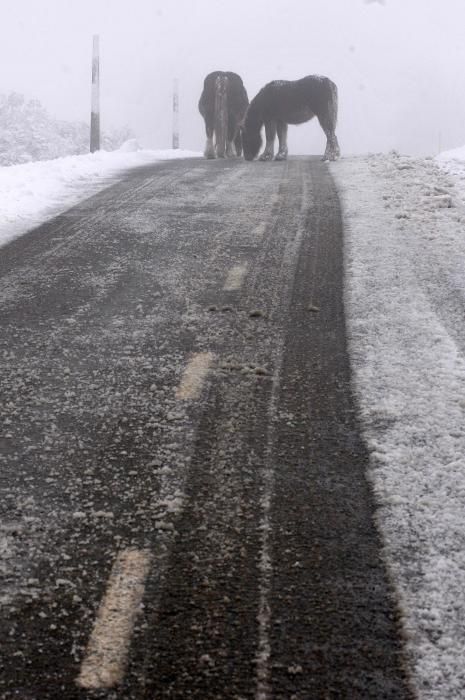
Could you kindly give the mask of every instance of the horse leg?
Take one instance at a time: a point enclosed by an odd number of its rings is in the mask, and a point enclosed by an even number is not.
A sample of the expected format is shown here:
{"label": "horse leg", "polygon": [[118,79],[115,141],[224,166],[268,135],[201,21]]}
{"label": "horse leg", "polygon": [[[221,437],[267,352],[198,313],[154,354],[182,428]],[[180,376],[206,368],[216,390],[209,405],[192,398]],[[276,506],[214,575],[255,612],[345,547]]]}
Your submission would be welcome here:
{"label": "horse leg", "polygon": [[328,115],[318,115],[318,119],[327,139],[326,149],[322,161],[335,161],[340,155],[340,150],[334,127],[331,120]]}
{"label": "horse leg", "polygon": [[278,154],[276,155],[275,160],[280,161],[286,160],[288,155],[287,138],[288,127],[287,123],[278,120],[277,125],[277,131],[279,146]]}
{"label": "horse leg", "polygon": [[206,143],[204,153],[205,158],[209,159],[213,159],[216,157],[214,145],[213,140],[213,135],[214,131],[213,126],[213,120],[208,120],[210,119],[205,118],[205,124],[207,140]]}
{"label": "horse leg", "polygon": [[264,161],[268,161],[273,159],[274,151],[274,143],[276,135],[277,125],[275,121],[265,121],[265,127],[266,143],[265,148],[262,154],[259,158],[259,160]]}

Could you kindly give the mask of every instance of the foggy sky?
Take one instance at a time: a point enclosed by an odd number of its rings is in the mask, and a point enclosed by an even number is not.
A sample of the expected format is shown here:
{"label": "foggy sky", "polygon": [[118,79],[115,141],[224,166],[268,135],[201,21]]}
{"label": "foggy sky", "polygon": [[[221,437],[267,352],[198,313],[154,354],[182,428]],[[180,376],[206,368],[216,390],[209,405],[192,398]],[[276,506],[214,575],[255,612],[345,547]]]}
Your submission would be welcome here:
{"label": "foggy sky", "polygon": [[[159,148],[171,147],[171,104],[173,80],[179,78],[181,147],[199,150],[204,146],[204,126],[196,107],[205,75],[213,69],[231,70],[241,74],[251,99],[266,82],[278,78],[295,79],[314,72],[331,77],[339,86],[339,123],[337,131],[343,154],[396,149],[404,153],[426,155],[465,144],[465,0],[322,0],[0,0],[0,94],[14,90],[39,99],[52,115],[64,119],[89,121],[92,34],[99,34],[101,47],[101,103],[103,128],[129,125],[144,146]],[[322,153],[325,140],[316,121],[289,130],[289,145],[292,153]]]}

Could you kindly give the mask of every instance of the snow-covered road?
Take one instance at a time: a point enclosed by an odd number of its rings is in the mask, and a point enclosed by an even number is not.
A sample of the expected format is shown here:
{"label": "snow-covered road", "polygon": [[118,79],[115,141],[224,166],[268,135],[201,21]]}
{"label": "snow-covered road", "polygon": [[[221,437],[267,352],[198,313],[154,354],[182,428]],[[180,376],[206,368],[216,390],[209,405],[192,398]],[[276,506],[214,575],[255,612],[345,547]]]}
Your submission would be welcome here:
{"label": "snow-covered road", "polygon": [[[465,650],[465,634],[462,621],[465,605],[465,192],[465,148],[432,160],[404,157],[395,153],[344,158],[329,167],[337,183],[343,206],[346,236],[346,307],[352,365],[366,439],[371,455],[370,478],[379,504],[378,522],[385,544],[385,557],[403,608],[405,634],[414,677],[420,700],[451,700],[465,697],[465,673],[462,660]],[[0,169],[0,245],[107,185],[119,170],[172,156],[184,157],[199,154],[139,151],[73,157]]]}

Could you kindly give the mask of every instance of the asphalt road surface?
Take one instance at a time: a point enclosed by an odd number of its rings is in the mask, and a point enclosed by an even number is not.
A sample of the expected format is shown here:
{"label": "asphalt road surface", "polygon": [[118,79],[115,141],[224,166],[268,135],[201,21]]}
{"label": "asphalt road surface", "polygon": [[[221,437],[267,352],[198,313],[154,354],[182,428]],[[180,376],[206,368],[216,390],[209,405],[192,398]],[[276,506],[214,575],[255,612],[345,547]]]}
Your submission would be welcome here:
{"label": "asphalt road surface", "polygon": [[412,697],[406,673],[397,606],[383,561],[371,491],[366,479],[368,458],[360,433],[351,385],[343,306],[343,234],[338,196],[326,163],[304,158],[281,163],[189,160],[157,164],[132,171],[95,196],[3,248],[0,255],[0,482],[0,600],[2,604],[0,698],[27,700],[102,698],[125,700],[148,698],[263,700],[404,699]]}

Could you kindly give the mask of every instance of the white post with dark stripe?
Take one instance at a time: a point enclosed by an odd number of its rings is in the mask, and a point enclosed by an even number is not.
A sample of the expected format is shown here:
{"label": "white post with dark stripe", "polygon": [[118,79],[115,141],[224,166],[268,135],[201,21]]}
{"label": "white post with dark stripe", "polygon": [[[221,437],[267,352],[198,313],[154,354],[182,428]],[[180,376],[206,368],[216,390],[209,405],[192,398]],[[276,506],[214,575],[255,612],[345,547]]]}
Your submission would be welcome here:
{"label": "white post with dark stripe", "polygon": [[176,78],[173,85],[173,123],[172,146],[173,149],[179,149],[179,84]]}
{"label": "white post with dark stripe", "polygon": [[93,39],[92,68],[92,80],[91,103],[91,115],[90,138],[90,152],[92,153],[100,149],[100,106],[99,101],[100,86],[99,75],[99,36],[94,34]]}

